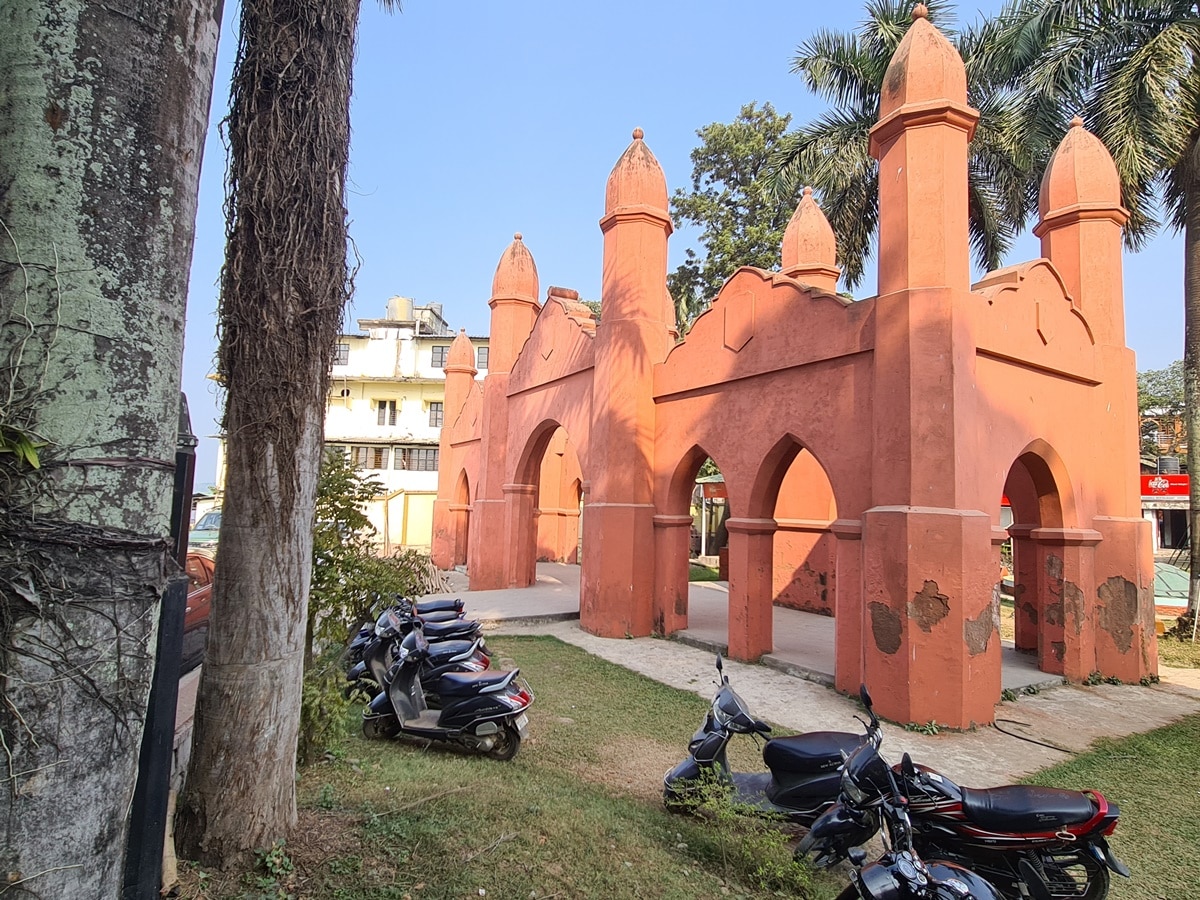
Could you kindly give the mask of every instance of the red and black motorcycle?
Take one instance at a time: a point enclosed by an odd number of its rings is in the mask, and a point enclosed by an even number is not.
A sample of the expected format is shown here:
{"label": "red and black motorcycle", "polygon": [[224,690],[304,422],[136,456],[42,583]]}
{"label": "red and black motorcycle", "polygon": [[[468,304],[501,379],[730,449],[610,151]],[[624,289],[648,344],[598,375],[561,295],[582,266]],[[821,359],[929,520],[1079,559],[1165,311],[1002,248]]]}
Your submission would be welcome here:
{"label": "red and black motorcycle", "polygon": [[857,863],[864,857],[858,848],[880,829],[880,811],[895,777],[907,799],[913,830],[913,846],[921,856],[960,864],[982,875],[1009,900],[1101,900],[1108,895],[1110,870],[1128,878],[1129,870],[1114,856],[1106,840],[1118,824],[1119,808],[1098,792],[1015,785],[984,789],[963,788],[931,768],[914,764],[906,753],[901,764],[890,770],[873,745],[865,745],[846,760],[838,802],[813,823],[810,833],[797,845],[796,856],[814,853],[818,867],[848,858]]}

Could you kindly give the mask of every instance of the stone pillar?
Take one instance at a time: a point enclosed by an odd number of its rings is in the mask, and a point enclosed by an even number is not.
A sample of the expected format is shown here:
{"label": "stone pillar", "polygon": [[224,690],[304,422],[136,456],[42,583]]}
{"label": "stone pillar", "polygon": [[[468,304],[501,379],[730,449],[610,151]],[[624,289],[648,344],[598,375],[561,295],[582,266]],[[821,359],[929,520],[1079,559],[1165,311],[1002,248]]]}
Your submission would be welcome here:
{"label": "stone pillar", "polygon": [[1034,528],[1030,534],[1038,555],[1039,633],[1039,667],[1044,671],[1062,675],[1072,681],[1084,681],[1095,668],[1095,603],[1088,597],[1094,580],[1094,549],[1102,536],[1092,529],[1064,528]]}
{"label": "stone pillar", "polygon": [[[1143,518],[1098,517],[1093,518],[1093,525],[1103,538],[1095,549],[1096,619],[1095,643],[1096,669],[1106,676],[1115,676],[1130,684],[1158,673],[1157,643],[1155,638],[1153,541],[1151,524]],[[1136,564],[1131,578],[1130,560]]]}
{"label": "stone pillar", "polygon": [[591,491],[584,526],[586,550],[581,575],[581,627],[600,636],[650,635],[654,624],[654,519],[653,490],[655,415],[653,396],[653,367],[664,360],[672,345],[673,317],[666,321],[669,310],[663,296],[667,270],[667,239],[672,229],[664,174],[637,129],[632,142],[613,168],[606,187],[605,214],[600,223],[604,238],[601,318],[596,331],[589,457],[600,462],[590,467]]}
{"label": "stone pillar", "polygon": [[728,653],[730,658],[745,661],[755,661],[774,649],[772,572],[773,564],[773,538],[776,528],[775,519],[729,518],[725,522],[729,535],[729,598]]}
{"label": "stone pillar", "polygon": [[1015,524],[1008,529],[1013,541],[1013,579],[1015,647],[1019,650],[1039,651],[1039,631],[1041,616],[1039,585],[1039,557],[1036,544],[1030,536],[1035,526],[1027,524]]}
{"label": "stone pillar", "polygon": [[537,486],[528,484],[505,484],[503,488],[504,498],[505,529],[509,539],[504,547],[507,588],[528,587],[536,582],[536,500]]}
{"label": "stone pillar", "polygon": [[451,504],[449,509],[454,526],[454,542],[452,562],[453,566],[465,565],[467,561],[468,544],[470,527],[470,506],[466,504]]}
{"label": "stone pillar", "polygon": [[992,721],[994,705],[1000,696],[1000,643],[991,607],[991,590],[996,580],[992,565],[990,517],[979,511],[914,507],[878,507],[866,511],[864,518],[864,583],[872,591],[863,597],[866,604],[865,667],[866,681],[880,714],[900,722],[937,723],[962,728]]}
{"label": "stone pillar", "polygon": [[857,520],[839,519],[830,524],[830,530],[837,540],[835,548],[836,559],[835,642],[835,688],[845,693],[855,693],[865,680],[864,663],[864,642],[867,638],[864,626],[864,605],[862,589],[862,522]]}
{"label": "stone pillar", "polygon": [[655,585],[654,632],[666,636],[688,627],[690,536],[693,520],[690,515],[655,515],[653,519],[655,539]]}

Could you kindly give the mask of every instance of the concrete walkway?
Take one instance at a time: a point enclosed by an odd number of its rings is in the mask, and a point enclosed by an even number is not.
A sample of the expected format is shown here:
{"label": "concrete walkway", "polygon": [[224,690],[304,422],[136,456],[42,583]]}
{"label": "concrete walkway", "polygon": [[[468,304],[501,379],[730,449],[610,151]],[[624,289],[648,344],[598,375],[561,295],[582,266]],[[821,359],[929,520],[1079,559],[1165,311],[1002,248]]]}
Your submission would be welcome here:
{"label": "concrete walkway", "polygon": [[[1200,670],[1162,669],[1160,686],[1062,686],[1061,679],[1039,672],[1029,656],[1004,647],[1004,686],[1017,688],[1035,684],[1037,693],[996,707],[996,725],[965,733],[920,734],[884,724],[884,756],[894,761],[907,751],[967,786],[984,786],[1008,782],[1066,758],[1103,736],[1121,736],[1158,727],[1200,710]],[[483,620],[489,631],[504,634],[547,634],[664,683],[711,698],[715,682],[714,653],[724,650],[727,632],[727,586],[722,583],[692,583],[689,594],[689,628],[670,641],[655,638],[607,639],[593,636],[579,628],[579,567],[539,562],[537,583],[531,588],[469,592],[465,575],[451,573],[452,593],[443,596],[463,596],[468,616]],[[756,666],[727,661],[725,672],[756,715],[794,731],[860,729],[853,718],[858,703],[833,691],[833,619],[776,607],[774,615],[775,651]],[[691,735],[679,735],[681,748]]]}

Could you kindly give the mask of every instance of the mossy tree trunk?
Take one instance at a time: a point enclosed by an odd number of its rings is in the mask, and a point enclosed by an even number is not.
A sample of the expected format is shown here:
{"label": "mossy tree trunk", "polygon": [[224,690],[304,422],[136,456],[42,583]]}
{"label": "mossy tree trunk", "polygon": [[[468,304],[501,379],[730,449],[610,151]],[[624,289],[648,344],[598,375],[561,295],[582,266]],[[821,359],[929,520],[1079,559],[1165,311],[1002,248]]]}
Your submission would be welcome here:
{"label": "mossy tree trunk", "polygon": [[227,249],[221,284],[219,372],[227,389],[224,422],[228,461],[212,617],[198,697],[195,741],[185,792],[178,805],[176,832],[181,854],[209,865],[227,866],[285,836],[296,821],[295,766],[316,495],[330,367],[349,286],[344,185],[349,153],[349,103],[358,0],[246,0],[243,5],[228,124]]}
{"label": "mossy tree trunk", "polygon": [[[187,283],[190,266],[201,155],[208,117],[220,17],[221,0],[6,0],[0,4],[0,451],[0,470],[0,780],[2,786],[0,869],[5,897],[114,898],[119,895],[126,827],[153,666],[158,609],[173,563],[169,535]],[[36,448],[38,469],[25,451]]]}

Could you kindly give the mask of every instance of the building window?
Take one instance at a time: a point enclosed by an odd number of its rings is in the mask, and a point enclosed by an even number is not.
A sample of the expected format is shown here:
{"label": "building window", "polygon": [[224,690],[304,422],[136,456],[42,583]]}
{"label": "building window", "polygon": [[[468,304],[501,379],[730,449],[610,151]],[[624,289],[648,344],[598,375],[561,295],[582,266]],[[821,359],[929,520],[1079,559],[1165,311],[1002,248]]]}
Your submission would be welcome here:
{"label": "building window", "polygon": [[435,368],[444,368],[446,363],[449,347],[448,345],[436,345],[432,347],[432,366]]}
{"label": "building window", "polygon": [[429,405],[429,427],[442,427],[443,423],[443,402],[431,402]]}
{"label": "building window", "polygon": [[437,471],[439,450],[435,447],[404,447],[395,449],[394,465],[395,469],[404,469],[414,471]]}
{"label": "building window", "polygon": [[392,426],[396,425],[397,419],[397,404],[395,400],[376,400],[377,412],[377,424],[380,426]]}
{"label": "building window", "polygon": [[356,446],[351,448],[351,457],[356,468],[371,469],[386,469],[388,465],[388,448],[384,447],[364,446]]}
{"label": "building window", "polygon": [[489,354],[489,347],[478,347],[476,353],[476,368],[479,370],[484,370],[488,368]]}
{"label": "building window", "polygon": [[337,366],[344,366],[348,365],[350,348],[349,343],[337,343],[333,364]]}

